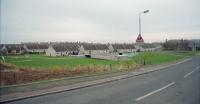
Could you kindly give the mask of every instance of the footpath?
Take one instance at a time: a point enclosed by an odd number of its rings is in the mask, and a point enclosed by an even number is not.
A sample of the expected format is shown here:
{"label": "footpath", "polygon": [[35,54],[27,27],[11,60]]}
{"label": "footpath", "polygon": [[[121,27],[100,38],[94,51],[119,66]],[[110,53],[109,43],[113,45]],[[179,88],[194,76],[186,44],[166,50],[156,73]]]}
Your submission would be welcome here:
{"label": "footpath", "polygon": [[156,65],[152,65],[146,66],[136,70],[128,71],[117,72],[111,73],[107,73],[95,75],[87,76],[82,76],[73,78],[61,79],[47,81],[43,81],[34,83],[17,85],[9,86],[0,88],[0,103],[4,103],[11,102],[19,100],[27,99],[28,98],[37,97],[50,94],[59,93],[61,92],[74,90],[97,85],[110,82],[119,80],[136,76],[149,73],[160,70],[166,69],[169,67],[186,62],[187,61],[191,60],[191,58],[185,58],[187,59],[180,60],[173,62],[162,64]]}

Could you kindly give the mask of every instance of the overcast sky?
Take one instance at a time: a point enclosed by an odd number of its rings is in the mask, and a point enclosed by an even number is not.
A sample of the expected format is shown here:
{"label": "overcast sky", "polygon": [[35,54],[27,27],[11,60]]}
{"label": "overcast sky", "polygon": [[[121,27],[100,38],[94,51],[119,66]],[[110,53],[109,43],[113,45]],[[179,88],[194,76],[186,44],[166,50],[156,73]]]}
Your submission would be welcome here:
{"label": "overcast sky", "polygon": [[140,11],[146,10],[150,10],[150,12],[142,15],[142,35],[145,41],[148,42],[163,41],[167,38],[168,39],[176,39],[180,38],[187,39],[195,39],[200,38],[200,0],[1,0],[1,39],[2,43],[38,42],[59,41],[68,41],[95,42],[130,42],[134,42],[137,37],[138,33],[138,15]]}

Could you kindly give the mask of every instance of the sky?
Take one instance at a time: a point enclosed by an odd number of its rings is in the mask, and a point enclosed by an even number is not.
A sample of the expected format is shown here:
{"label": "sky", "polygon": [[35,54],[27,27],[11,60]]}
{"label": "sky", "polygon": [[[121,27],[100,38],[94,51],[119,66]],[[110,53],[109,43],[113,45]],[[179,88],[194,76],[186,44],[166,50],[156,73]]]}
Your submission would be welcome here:
{"label": "sky", "polygon": [[200,39],[200,0],[0,0],[1,17],[0,19],[1,39],[1,43],[6,44],[11,44],[25,42],[51,42],[49,41],[57,42],[65,41],[72,42],[91,42],[114,43],[118,42],[121,43],[132,43],[136,40],[138,33],[138,23],[139,13],[145,10],[150,10],[150,12],[145,14],[141,14],[142,28],[142,35],[145,42],[161,42],[167,39]]}

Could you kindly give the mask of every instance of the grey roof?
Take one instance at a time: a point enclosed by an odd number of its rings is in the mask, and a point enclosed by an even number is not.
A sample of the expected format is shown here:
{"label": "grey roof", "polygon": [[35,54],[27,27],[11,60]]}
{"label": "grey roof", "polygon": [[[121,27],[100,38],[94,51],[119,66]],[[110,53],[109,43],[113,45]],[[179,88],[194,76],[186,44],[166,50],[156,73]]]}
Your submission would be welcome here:
{"label": "grey roof", "polygon": [[66,47],[64,45],[60,44],[56,44],[52,46],[55,50],[57,52],[62,52],[67,51]]}
{"label": "grey roof", "polygon": [[28,49],[30,50],[39,49],[38,44],[25,44]]}
{"label": "grey roof", "polygon": [[51,46],[55,49],[56,52],[71,51],[79,51],[79,45],[76,43],[56,43]]}
{"label": "grey roof", "polygon": [[34,50],[41,49],[48,49],[49,44],[43,43],[25,43],[27,44],[23,44],[30,50]]}
{"label": "grey roof", "polygon": [[41,49],[48,49],[48,44],[38,44],[38,48]]}
{"label": "grey roof", "polygon": [[20,44],[6,44],[5,46],[7,50],[24,50],[23,46]]}
{"label": "grey roof", "polygon": [[85,43],[83,44],[82,44],[84,49],[87,50],[109,50],[108,46],[105,44],[97,44],[89,43]]}

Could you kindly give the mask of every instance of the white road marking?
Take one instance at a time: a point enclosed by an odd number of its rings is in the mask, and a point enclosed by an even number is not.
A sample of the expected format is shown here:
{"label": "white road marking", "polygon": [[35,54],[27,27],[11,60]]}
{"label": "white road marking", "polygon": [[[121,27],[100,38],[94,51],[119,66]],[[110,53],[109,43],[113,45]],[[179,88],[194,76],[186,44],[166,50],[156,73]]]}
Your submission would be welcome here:
{"label": "white road marking", "polygon": [[195,71],[192,71],[190,72],[185,75],[184,74],[184,78],[186,78],[194,72]]}
{"label": "white road marking", "polygon": [[169,84],[164,86],[164,87],[161,88],[149,93],[145,95],[135,99],[135,101],[139,101],[149,96],[159,92],[175,84],[175,82],[173,82]]}

